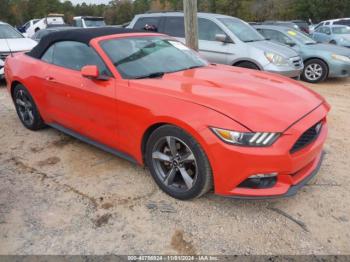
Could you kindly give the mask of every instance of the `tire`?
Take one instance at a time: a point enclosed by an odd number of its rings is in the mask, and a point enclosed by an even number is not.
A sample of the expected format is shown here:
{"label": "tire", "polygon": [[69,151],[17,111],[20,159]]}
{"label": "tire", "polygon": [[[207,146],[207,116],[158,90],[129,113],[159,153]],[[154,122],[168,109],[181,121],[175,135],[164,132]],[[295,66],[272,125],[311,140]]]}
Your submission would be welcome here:
{"label": "tire", "polygon": [[337,45],[337,42],[335,40],[331,40],[330,43],[331,44]]}
{"label": "tire", "polygon": [[258,66],[255,64],[251,62],[245,61],[243,62],[238,63],[234,66],[245,68],[256,70],[260,70]]}
{"label": "tire", "polygon": [[165,125],[157,129],[152,133],[147,142],[145,160],[150,172],[158,186],[167,194],[179,200],[187,200],[199,197],[208,192],[213,187],[212,176],[212,172],[209,161],[204,151],[195,139],[181,129],[177,127],[169,125]]}
{"label": "tire", "polygon": [[305,62],[303,71],[301,76],[302,80],[311,83],[318,83],[324,81],[328,76],[328,68],[327,64],[323,61],[319,59],[311,59]]}
{"label": "tire", "polygon": [[17,114],[20,120],[25,127],[30,130],[35,131],[41,129],[45,127],[45,123],[41,117],[36,105],[32,97],[27,89],[22,85],[18,85],[14,88],[13,95],[13,99],[16,109]]}
{"label": "tire", "polygon": [[34,32],[36,33],[36,32],[40,31],[40,28],[36,28]]}

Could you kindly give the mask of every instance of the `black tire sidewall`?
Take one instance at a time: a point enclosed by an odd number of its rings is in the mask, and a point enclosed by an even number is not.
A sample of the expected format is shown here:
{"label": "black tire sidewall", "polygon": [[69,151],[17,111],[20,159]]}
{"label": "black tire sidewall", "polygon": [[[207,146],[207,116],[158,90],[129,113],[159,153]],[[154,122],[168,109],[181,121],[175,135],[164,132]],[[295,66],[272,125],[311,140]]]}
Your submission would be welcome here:
{"label": "black tire sidewall", "polygon": [[[13,94],[13,98],[17,114],[21,122],[26,128],[34,131],[40,129],[44,127],[45,125],[40,115],[36,105],[31,95],[27,89],[22,85],[18,84],[14,89]],[[15,101],[17,94],[17,93],[22,90],[24,92],[30,101],[32,105],[33,110],[34,120],[32,125],[29,125],[23,121],[20,115],[19,111],[18,106]]]}
{"label": "black tire sidewall", "polygon": [[[311,83],[318,83],[324,81],[328,76],[328,68],[327,64],[323,61],[319,59],[310,59],[312,60],[308,60],[304,65],[304,68],[302,73],[302,77],[301,77],[303,81]],[[305,76],[305,72],[308,65],[310,65],[311,64],[318,64],[322,67],[323,73],[321,77],[319,79],[315,80],[310,80]]]}
{"label": "black tire sidewall", "polygon": [[[201,147],[195,139],[191,136],[178,127],[172,126],[166,125],[168,126],[163,126],[154,131],[149,138],[146,147],[146,152],[145,156],[146,164],[150,172],[158,186],[166,193],[171,196],[177,199],[182,200],[187,200],[195,198],[200,196],[207,192],[211,187],[212,180],[211,182],[212,173],[209,162],[206,155]],[[154,146],[157,141],[161,138],[166,136],[171,136],[176,137],[185,142],[192,151],[195,157],[197,162],[198,172],[197,178],[193,186],[189,191],[183,192],[179,192],[172,190],[165,185],[163,183],[158,176],[153,165],[152,152]]]}
{"label": "black tire sidewall", "polygon": [[245,68],[247,69],[258,70],[259,70],[259,67],[255,64],[251,62],[241,62],[235,65],[238,67]]}

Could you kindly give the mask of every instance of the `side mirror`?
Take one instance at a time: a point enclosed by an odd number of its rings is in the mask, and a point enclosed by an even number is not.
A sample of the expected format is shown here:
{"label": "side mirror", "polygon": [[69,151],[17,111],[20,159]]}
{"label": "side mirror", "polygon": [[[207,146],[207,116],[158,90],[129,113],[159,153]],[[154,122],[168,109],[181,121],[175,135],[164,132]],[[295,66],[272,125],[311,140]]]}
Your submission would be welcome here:
{"label": "side mirror", "polygon": [[99,76],[99,71],[97,66],[93,65],[86,65],[88,66],[84,66],[81,70],[81,72],[82,76],[88,78],[93,79],[97,79]]}
{"label": "side mirror", "polygon": [[296,45],[296,43],[292,42],[287,42],[286,44],[291,47],[297,46]]}
{"label": "side mirror", "polygon": [[233,42],[230,37],[224,34],[216,34],[215,36],[215,40],[223,43],[233,43]]}
{"label": "side mirror", "polygon": [[109,79],[109,77],[108,76],[100,75],[98,67],[95,65],[86,65],[88,66],[84,66],[81,70],[81,75],[86,78],[93,80],[98,80],[105,81]]}

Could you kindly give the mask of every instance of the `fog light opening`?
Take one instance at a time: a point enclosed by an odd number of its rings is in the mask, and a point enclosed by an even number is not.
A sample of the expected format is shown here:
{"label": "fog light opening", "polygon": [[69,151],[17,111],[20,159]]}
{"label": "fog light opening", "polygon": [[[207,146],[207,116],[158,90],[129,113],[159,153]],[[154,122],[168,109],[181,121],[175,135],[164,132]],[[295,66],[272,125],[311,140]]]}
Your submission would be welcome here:
{"label": "fog light opening", "polygon": [[256,174],[251,176],[240,184],[238,187],[243,188],[258,189],[262,189],[271,188],[275,185],[277,181],[277,177],[278,173],[276,172],[271,172],[273,173],[269,173],[263,174],[264,173],[258,174]]}

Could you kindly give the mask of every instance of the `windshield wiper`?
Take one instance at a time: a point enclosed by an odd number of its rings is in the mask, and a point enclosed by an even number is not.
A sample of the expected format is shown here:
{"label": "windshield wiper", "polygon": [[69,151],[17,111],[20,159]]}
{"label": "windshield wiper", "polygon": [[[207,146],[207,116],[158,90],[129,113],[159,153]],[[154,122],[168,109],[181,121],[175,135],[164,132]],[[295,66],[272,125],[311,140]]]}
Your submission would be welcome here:
{"label": "windshield wiper", "polygon": [[132,79],[138,79],[153,78],[160,78],[164,76],[165,72],[154,72],[156,73],[147,74],[149,75],[138,76]]}
{"label": "windshield wiper", "polygon": [[250,42],[254,42],[263,41],[267,39],[256,39],[254,40],[249,40],[243,41],[246,43]]}

